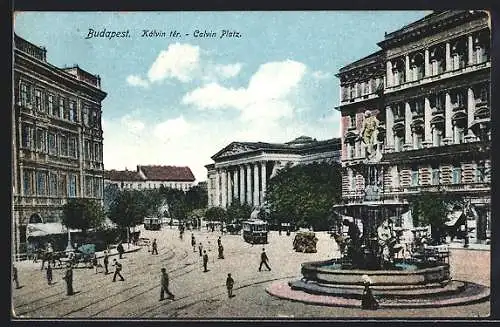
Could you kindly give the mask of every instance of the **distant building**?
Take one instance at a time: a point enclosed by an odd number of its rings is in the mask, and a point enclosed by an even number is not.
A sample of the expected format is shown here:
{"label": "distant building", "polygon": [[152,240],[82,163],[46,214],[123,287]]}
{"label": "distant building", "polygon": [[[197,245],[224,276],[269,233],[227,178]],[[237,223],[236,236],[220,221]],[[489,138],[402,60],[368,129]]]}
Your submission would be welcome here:
{"label": "distant building", "polygon": [[436,12],[386,35],[378,44],[382,50],[342,67],[339,71],[341,101],[338,109],[341,113],[343,182],[342,195],[345,203],[360,202],[365,197],[363,175],[355,169],[366,157],[365,145],[359,137],[366,110],[376,113],[379,121],[377,150],[382,154],[382,160],[385,164],[382,187],[384,199],[398,199],[405,202],[413,195],[423,192],[445,192],[471,200],[476,216],[467,222],[472,242],[484,243],[489,238],[491,229],[490,184],[491,155],[490,150],[490,121],[491,107],[490,96],[491,66],[490,53],[491,33],[488,14],[482,11],[465,10]]}
{"label": "distant building", "polygon": [[211,157],[216,162],[205,166],[208,172],[207,184],[208,192],[208,203],[209,207],[215,206],[228,207],[234,200],[238,200],[242,203],[247,203],[252,206],[260,206],[264,203],[267,183],[276,173],[280,169],[289,164],[306,164],[316,162],[340,162],[340,154],[341,144],[338,138],[320,141],[306,136],[302,136],[294,140],[283,144],[258,142],[233,142]]}
{"label": "distant building", "polygon": [[133,189],[137,190],[144,189],[154,189],[162,187],[167,187],[186,191],[195,185],[195,178],[190,168],[189,167],[167,166],[160,166],[156,165],[152,166],[144,166],[138,165],[136,171],[130,171],[126,170],[122,171],[114,170],[105,170],[105,184],[112,184],[117,185],[120,190],[127,189]]}
{"label": "distant building", "polygon": [[77,66],[69,68],[58,68],[46,61],[46,49],[33,44],[14,34],[13,55],[13,98],[11,122],[12,126],[12,181],[13,203],[12,219],[13,237],[12,247],[17,260],[17,255],[26,253],[26,230],[29,223],[60,223],[62,208],[69,198],[82,197],[103,201],[103,142],[101,120],[101,103],[107,94],[102,90],[100,77],[84,70]]}

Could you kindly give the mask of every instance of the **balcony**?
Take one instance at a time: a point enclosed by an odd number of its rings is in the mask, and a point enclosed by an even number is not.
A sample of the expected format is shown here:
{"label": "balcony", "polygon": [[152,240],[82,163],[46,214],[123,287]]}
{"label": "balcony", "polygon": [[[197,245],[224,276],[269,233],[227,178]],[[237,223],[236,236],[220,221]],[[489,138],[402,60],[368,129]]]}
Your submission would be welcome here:
{"label": "balcony", "polygon": [[423,192],[476,192],[489,192],[491,187],[489,183],[462,183],[458,184],[448,184],[432,185],[428,185],[412,186],[404,188],[400,193],[407,194],[413,194]]}
{"label": "balcony", "polygon": [[49,207],[56,206],[60,206],[66,203],[66,198],[57,197],[39,196],[14,196],[14,206],[44,206]]}
{"label": "balcony", "polygon": [[394,86],[390,86],[385,88],[385,93],[389,93],[397,91],[411,88],[417,86],[433,82],[439,80],[448,78],[464,74],[471,72],[478,71],[487,68],[491,68],[491,62],[487,61],[480,64],[476,64],[472,66],[466,66],[466,67],[451,71],[447,71],[439,75],[429,76],[423,78],[415,81],[407,82]]}

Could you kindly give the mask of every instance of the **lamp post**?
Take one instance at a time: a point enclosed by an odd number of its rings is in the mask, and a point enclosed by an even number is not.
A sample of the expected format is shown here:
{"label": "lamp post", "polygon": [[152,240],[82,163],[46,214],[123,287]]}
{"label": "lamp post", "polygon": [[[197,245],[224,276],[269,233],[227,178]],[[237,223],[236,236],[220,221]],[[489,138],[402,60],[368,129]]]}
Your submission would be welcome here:
{"label": "lamp post", "polygon": [[70,229],[69,227],[65,227],[67,228],[68,236],[68,241],[67,246],[65,250],[67,252],[73,252],[74,250],[73,246],[72,248],[71,239],[71,234]]}

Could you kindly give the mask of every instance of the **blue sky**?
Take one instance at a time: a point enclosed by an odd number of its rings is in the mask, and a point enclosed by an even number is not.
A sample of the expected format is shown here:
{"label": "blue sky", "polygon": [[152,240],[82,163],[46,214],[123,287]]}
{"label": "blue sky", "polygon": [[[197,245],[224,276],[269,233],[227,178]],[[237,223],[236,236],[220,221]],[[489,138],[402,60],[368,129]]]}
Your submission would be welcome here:
{"label": "blue sky", "polygon": [[[105,169],[134,169],[139,164],[185,165],[190,167],[198,181],[207,180],[204,165],[212,162],[211,156],[233,141],[286,142],[304,134],[321,140],[339,136],[339,113],[333,109],[339,102],[339,81],[334,75],[343,66],[378,50],[376,43],[382,40],[385,32],[390,32],[425,16],[430,11],[304,11],[298,12],[20,12],[15,14],[14,31],[31,42],[47,48],[47,60],[55,66],[62,67],[77,64],[82,68],[101,77],[102,89],[109,94],[103,102],[104,160]],[[130,31],[128,38],[86,38],[90,28],[99,31]],[[141,38],[143,29],[169,32],[175,30],[181,33],[181,37]],[[217,33],[217,38],[193,37],[195,30]],[[242,37],[219,38],[222,30],[237,31]]]}

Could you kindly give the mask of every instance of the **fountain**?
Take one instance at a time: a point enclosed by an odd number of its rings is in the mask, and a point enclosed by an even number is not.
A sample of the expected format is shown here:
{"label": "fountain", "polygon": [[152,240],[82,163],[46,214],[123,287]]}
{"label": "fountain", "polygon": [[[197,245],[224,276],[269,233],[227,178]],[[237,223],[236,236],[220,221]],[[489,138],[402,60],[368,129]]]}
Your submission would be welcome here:
{"label": "fountain", "polygon": [[[454,305],[482,300],[489,296],[489,288],[474,283],[452,280],[450,273],[450,267],[447,255],[442,255],[438,252],[434,255],[420,257],[408,256],[395,256],[404,250],[392,225],[401,225],[401,216],[409,211],[409,205],[403,201],[385,199],[383,192],[383,177],[385,169],[389,163],[383,161],[380,151],[375,151],[370,143],[373,139],[373,135],[363,135],[369,149],[367,159],[355,166],[349,166],[362,174],[365,181],[365,197],[356,203],[337,205],[333,209],[341,217],[350,216],[352,220],[342,219],[342,224],[348,228],[348,238],[345,242],[337,235],[336,240],[341,249],[341,257],[320,261],[303,263],[301,268],[302,278],[286,283],[278,282],[268,287],[267,292],[274,296],[323,305],[359,307],[366,281],[369,280],[370,286],[381,307],[403,308],[408,307],[432,307]],[[358,229],[358,222],[362,223],[362,231]]]}

